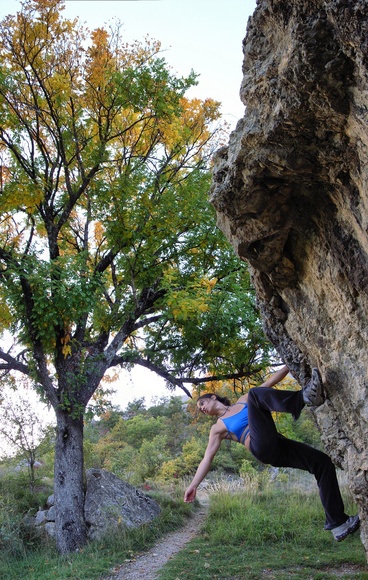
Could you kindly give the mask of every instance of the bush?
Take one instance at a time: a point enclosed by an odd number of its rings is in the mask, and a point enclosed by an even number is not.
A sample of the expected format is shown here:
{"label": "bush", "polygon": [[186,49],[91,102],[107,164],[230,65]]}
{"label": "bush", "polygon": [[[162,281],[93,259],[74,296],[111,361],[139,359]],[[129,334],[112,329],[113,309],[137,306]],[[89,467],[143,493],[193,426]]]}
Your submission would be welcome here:
{"label": "bush", "polygon": [[250,460],[246,459],[244,459],[242,463],[240,468],[239,473],[242,478],[253,476],[255,477],[257,475],[257,471]]}
{"label": "bush", "polygon": [[181,457],[177,457],[179,458],[169,460],[164,462],[158,474],[158,479],[161,481],[172,481],[173,479],[177,479],[181,477],[186,474],[187,469]]}
{"label": "bush", "polygon": [[52,492],[52,486],[39,477],[35,480],[35,491],[30,490],[29,479],[26,470],[13,473],[6,472],[0,479],[0,496],[7,502],[11,503],[16,513],[23,515],[29,512],[35,513],[40,506],[45,505],[47,498]]}

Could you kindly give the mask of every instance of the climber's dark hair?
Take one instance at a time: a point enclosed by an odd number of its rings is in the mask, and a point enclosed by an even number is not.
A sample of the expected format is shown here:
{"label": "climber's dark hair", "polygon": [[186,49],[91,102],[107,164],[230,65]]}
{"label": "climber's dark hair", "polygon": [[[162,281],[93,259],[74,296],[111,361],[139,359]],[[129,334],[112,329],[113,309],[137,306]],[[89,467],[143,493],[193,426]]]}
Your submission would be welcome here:
{"label": "climber's dark hair", "polygon": [[202,400],[200,399],[210,398],[213,396],[215,396],[216,400],[223,404],[227,406],[230,406],[231,404],[230,400],[226,397],[224,397],[220,396],[215,393],[207,393],[198,397],[197,401]]}

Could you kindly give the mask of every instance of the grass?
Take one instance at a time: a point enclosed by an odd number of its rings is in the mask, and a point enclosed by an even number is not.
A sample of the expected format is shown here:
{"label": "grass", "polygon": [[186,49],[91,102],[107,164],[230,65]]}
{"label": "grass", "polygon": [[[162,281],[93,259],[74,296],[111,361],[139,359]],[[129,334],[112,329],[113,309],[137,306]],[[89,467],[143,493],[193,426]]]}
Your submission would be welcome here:
{"label": "grass", "polygon": [[28,548],[21,551],[14,555],[7,551],[0,552],[0,579],[5,580],[18,580],[22,578],[29,580],[64,580],[68,579],[77,580],[92,580],[109,575],[111,570],[136,554],[149,548],[165,533],[172,531],[183,525],[184,521],[189,517],[192,511],[192,507],[182,502],[182,492],[179,500],[179,494],[157,493],[150,494],[160,505],[162,509],[160,516],[152,523],[135,530],[122,529],[102,542],[93,542],[77,553],[63,557],[59,555],[51,544],[47,545],[36,542],[32,545],[28,541]]}
{"label": "grass", "polygon": [[[339,543],[333,540],[332,534],[323,530],[324,520],[318,493],[300,490],[286,491],[276,488],[256,489],[252,486],[248,489],[232,492],[219,490],[210,496],[209,516],[200,534],[162,568],[159,580],[258,580],[262,578],[282,580],[323,580],[340,578],[347,580],[368,580],[368,571],[363,547],[358,533]],[[349,513],[356,513],[356,509],[346,497],[346,508]]]}
{"label": "grass", "polygon": [[[159,575],[160,580],[258,580],[263,578],[280,580],[326,580],[338,578],[345,580],[368,580],[368,574],[363,547],[358,532],[339,544],[334,541],[331,533],[323,530],[324,518],[317,492],[294,484],[291,489],[284,480],[270,484],[269,479],[264,474],[258,478],[251,477],[246,483],[233,485],[214,482],[211,489],[209,514],[200,534],[164,566]],[[92,580],[107,577],[115,567],[152,546],[163,533],[177,529],[192,511],[193,507],[182,502],[182,491],[178,489],[176,493],[160,493],[153,496],[162,507],[162,514],[154,523],[133,531],[124,530],[100,543],[92,543],[78,553],[63,557],[59,556],[53,547],[36,544],[16,556],[0,552],[0,578],[6,580],[24,578],[28,580]],[[349,497],[344,496],[347,513],[357,513]]]}

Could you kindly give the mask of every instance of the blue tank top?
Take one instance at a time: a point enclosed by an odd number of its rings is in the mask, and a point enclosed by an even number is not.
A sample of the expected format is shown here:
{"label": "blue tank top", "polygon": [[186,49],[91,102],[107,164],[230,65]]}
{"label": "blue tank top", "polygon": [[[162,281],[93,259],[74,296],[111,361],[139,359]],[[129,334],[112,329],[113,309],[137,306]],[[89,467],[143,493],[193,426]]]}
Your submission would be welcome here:
{"label": "blue tank top", "polygon": [[244,443],[246,438],[249,433],[248,418],[248,407],[247,403],[236,403],[244,406],[237,414],[224,419],[221,419],[224,423],[228,431],[227,438],[231,438],[231,434],[235,435],[240,443]]}

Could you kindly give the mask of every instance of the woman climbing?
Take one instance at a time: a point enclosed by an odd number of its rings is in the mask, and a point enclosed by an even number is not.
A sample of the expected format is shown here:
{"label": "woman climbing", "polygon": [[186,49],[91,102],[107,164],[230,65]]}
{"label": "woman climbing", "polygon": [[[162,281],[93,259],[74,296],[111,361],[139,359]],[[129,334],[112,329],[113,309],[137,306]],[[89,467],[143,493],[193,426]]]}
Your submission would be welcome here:
{"label": "woman climbing", "polygon": [[185,492],[184,501],[191,502],[195,499],[197,487],[207,474],[223,439],[227,438],[242,444],[262,463],[278,467],[289,467],[301,469],[310,472],[315,476],[319,490],[320,498],[326,515],[325,530],[331,530],[335,541],[341,541],[359,528],[359,516],[346,516],[336,474],[335,467],[328,455],[306,444],[289,439],[278,433],[271,412],[290,412],[296,420],[299,416],[304,406],[320,406],[324,401],[322,382],[318,369],[314,368],[310,380],[300,391],[275,390],[271,388],[282,380],[290,371],[286,365],[272,375],[259,387],[253,388],[246,394],[240,397],[234,405],[229,400],[214,394],[204,394],[198,398],[197,407],[204,414],[218,417],[217,421],[211,428],[208,445],[204,456],[191,483]]}

